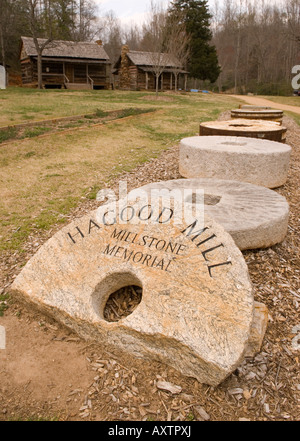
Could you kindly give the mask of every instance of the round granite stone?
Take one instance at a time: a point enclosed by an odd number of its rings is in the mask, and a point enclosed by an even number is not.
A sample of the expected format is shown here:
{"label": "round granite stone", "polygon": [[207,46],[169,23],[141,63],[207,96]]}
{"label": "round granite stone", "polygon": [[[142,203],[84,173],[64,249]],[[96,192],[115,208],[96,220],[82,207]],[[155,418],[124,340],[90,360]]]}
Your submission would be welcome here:
{"label": "round granite stone", "polygon": [[231,110],[231,118],[236,119],[260,120],[274,121],[279,123],[282,124],[283,115],[283,111],[281,110],[275,110],[269,109],[271,110],[262,109],[264,110],[244,109],[233,109],[235,110]]}
{"label": "round granite stone", "polygon": [[272,190],[263,187],[237,181],[221,180],[210,178],[205,178],[201,179],[180,179],[165,181],[155,182],[139,188],[146,191],[148,195],[155,194],[153,190],[161,191],[165,189],[171,192],[174,190],[180,190],[182,194],[178,196],[186,203],[195,203],[197,191],[204,191],[204,208],[208,215],[223,226],[227,232],[231,235],[237,245],[241,250],[263,248],[269,247],[283,241],[287,233],[289,214],[289,205],[284,197]]}
{"label": "round granite stone", "polygon": [[290,161],[291,147],[282,143],[258,139],[229,136],[196,136],[182,139],[180,143],[179,164],[179,171],[181,175],[186,178],[203,178],[211,177],[218,179],[236,180],[242,182],[246,182],[270,188],[275,188],[284,184],[287,179]]}
{"label": "round granite stone", "polygon": [[243,119],[232,119],[227,121],[214,121],[204,122],[200,124],[200,136],[233,136],[246,137],[270,140],[284,143],[286,140],[286,136],[287,128],[282,126],[279,122],[250,119],[247,120]]}

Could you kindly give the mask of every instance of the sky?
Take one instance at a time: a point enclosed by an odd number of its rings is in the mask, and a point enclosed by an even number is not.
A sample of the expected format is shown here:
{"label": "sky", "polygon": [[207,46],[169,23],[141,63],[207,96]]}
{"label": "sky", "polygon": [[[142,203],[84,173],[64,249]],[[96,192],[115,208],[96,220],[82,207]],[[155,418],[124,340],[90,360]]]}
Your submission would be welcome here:
{"label": "sky", "polygon": [[[104,15],[107,11],[114,11],[117,17],[121,20],[122,24],[126,24],[130,25],[132,23],[142,24],[146,20],[147,14],[149,10],[150,4],[150,0],[95,0],[95,2],[98,6],[100,11],[100,15]],[[164,3],[169,3],[165,0]]]}
{"label": "sky", "polygon": [[[116,16],[120,19],[121,23],[125,25],[135,23],[140,26],[146,19],[150,8],[150,0],[94,0],[97,5],[98,5],[100,14],[98,15],[103,16],[107,12],[114,11]],[[266,4],[274,4],[283,0],[265,0]],[[154,3],[161,2],[165,5],[171,2],[168,0],[154,0]],[[212,7],[215,3],[215,0],[208,0],[208,5]],[[223,0],[219,0],[220,4]]]}

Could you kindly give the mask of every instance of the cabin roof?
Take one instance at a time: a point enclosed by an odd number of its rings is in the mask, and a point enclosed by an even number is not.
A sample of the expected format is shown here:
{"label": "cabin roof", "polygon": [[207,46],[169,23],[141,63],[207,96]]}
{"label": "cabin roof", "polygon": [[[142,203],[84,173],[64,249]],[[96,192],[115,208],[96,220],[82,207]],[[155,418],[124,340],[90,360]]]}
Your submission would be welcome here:
{"label": "cabin roof", "polygon": [[177,67],[182,66],[178,59],[174,56],[166,53],[144,52],[140,51],[130,51],[127,55],[135,65],[140,66],[152,66],[158,63],[167,67]]}
{"label": "cabin roof", "polygon": [[[166,68],[180,68],[183,66],[178,59],[173,55],[165,53],[154,52],[134,51],[128,51],[126,54],[133,64],[137,66],[146,68],[148,67],[152,67],[156,65],[160,65]],[[121,55],[115,65],[116,68],[121,60]]]}
{"label": "cabin roof", "polygon": [[[79,42],[58,40],[54,40],[48,44],[43,51],[43,57],[60,58],[85,59],[94,60],[98,60],[109,61],[109,57],[102,46],[94,42]],[[30,57],[37,57],[37,53],[34,42],[33,38],[29,37],[21,37],[22,42],[25,53]],[[44,43],[48,40],[41,38],[38,39],[39,45]]]}

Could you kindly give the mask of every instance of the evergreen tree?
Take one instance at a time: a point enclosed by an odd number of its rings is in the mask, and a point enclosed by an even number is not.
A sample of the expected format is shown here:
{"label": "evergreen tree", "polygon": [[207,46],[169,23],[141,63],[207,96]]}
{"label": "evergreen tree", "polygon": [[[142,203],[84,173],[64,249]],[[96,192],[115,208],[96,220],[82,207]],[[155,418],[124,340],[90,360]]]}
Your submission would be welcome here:
{"label": "evergreen tree", "polygon": [[210,80],[212,83],[216,81],[221,71],[218,61],[216,49],[210,42],[212,38],[212,34],[210,30],[210,22],[211,16],[208,9],[207,0],[175,0],[171,5],[169,12],[170,16],[181,17],[185,23],[186,31],[189,36],[189,55],[188,69],[191,76],[198,79],[205,80]]}
{"label": "evergreen tree", "polygon": [[76,25],[74,19],[74,12],[73,8],[74,2],[70,0],[52,0],[52,7],[54,11],[55,15],[56,25],[54,29],[54,34],[55,38],[63,40],[73,40],[74,29]]}

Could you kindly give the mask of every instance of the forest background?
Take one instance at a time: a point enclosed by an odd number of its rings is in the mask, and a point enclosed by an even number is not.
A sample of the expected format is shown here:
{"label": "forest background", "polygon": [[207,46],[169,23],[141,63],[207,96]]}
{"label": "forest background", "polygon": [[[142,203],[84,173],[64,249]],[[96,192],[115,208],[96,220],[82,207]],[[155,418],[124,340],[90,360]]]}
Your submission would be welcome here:
{"label": "forest background", "polygon": [[[153,22],[166,29],[175,10],[185,11],[185,19],[179,18],[186,28],[180,27],[180,32],[187,33],[187,39],[181,39],[189,47],[182,60],[191,73],[188,88],[205,88],[220,92],[249,93],[265,95],[291,95],[292,67],[300,64],[300,0],[289,0],[275,2],[263,0],[217,0],[209,7],[206,0],[176,0],[165,9],[153,1],[149,6],[149,18],[142,24],[134,23],[124,26],[113,10],[102,14],[94,0],[0,0],[0,62],[14,74],[20,73],[19,53],[21,36],[30,36],[43,37],[50,40],[56,39],[78,41],[92,41],[101,40],[113,64],[118,58],[121,52],[122,45],[127,44],[131,50],[149,50],[153,44]],[[203,58],[193,62],[193,43]],[[177,52],[182,49],[177,46]],[[164,40],[163,44],[168,47]]]}

